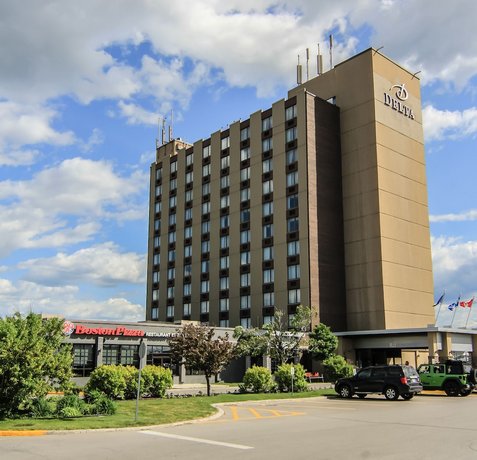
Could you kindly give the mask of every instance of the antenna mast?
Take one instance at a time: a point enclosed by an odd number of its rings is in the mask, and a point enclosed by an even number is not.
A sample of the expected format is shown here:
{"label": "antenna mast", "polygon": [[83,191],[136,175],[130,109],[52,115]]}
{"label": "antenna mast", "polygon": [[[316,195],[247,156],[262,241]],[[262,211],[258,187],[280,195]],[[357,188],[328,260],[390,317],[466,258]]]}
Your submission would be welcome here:
{"label": "antenna mast", "polygon": [[333,37],[330,33],[329,40],[329,45],[330,63],[330,71],[333,67]]}
{"label": "antenna mast", "polygon": [[318,42],[318,46],[317,63],[317,75],[321,75],[323,72],[323,67],[322,56],[320,52],[320,45]]}
{"label": "antenna mast", "polygon": [[298,55],[297,73],[297,84],[300,85],[302,84],[302,67],[300,63],[300,56]]}
{"label": "antenna mast", "polygon": [[309,79],[309,48],[306,48],[306,81],[310,80]]}
{"label": "antenna mast", "polygon": [[171,113],[169,129],[169,143],[173,138],[173,111],[171,108]]}

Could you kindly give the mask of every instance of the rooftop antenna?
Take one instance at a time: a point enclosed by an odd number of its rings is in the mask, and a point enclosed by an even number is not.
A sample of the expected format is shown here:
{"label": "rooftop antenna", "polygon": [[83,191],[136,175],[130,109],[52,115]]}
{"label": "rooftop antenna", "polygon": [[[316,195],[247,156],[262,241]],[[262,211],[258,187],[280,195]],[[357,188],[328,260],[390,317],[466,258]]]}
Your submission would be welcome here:
{"label": "rooftop antenna", "polygon": [[162,117],[162,124],[161,141],[161,145],[163,145],[165,144],[165,140],[166,122],[166,118],[164,117]]}
{"label": "rooftop antenna", "polygon": [[320,52],[320,45],[318,42],[318,46],[317,63],[317,75],[321,75],[323,72],[323,67],[322,56]]}
{"label": "rooftop antenna", "polygon": [[309,48],[306,48],[306,81],[310,80],[309,79]]}
{"label": "rooftop antenna", "polygon": [[329,38],[329,45],[330,63],[330,71],[333,67],[333,37],[330,33]]}
{"label": "rooftop antenna", "polygon": [[300,85],[302,84],[302,67],[300,63],[300,56],[298,55],[297,73],[297,84]]}
{"label": "rooftop antenna", "polygon": [[173,111],[171,108],[171,113],[169,129],[169,143],[172,140],[173,136]]}

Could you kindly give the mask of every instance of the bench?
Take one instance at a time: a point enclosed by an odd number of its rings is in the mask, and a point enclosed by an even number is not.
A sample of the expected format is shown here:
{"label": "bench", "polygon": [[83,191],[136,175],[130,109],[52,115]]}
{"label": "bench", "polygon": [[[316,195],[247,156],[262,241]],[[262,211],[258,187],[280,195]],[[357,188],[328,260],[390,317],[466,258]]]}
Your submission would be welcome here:
{"label": "bench", "polygon": [[313,380],[320,381],[324,382],[324,377],[317,372],[312,373],[310,372],[306,372],[305,374],[305,378],[310,382],[308,383],[312,383]]}

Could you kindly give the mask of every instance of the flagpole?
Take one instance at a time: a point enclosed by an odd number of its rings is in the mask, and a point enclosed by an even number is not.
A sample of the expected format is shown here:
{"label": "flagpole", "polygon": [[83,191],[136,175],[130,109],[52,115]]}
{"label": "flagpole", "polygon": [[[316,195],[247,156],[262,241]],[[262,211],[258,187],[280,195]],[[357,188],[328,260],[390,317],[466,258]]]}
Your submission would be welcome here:
{"label": "flagpole", "polygon": [[454,309],[452,320],[450,326],[452,329],[453,324],[456,314],[456,312],[459,307],[459,305],[461,296],[460,294],[457,300],[456,305]]}
{"label": "flagpole", "polygon": [[445,296],[445,291],[444,291],[439,300],[437,305],[439,306],[439,307],[435,321],[435,325],[437,326],[437,322],[442,308],[442,304]]}
{"label": "flagpole", "polygon": [[467,325],[470,317],[472,306],[472,302],[473,304],[474,297],[473,297],[470,304],[469,311],[465,325],[465,328],[467,328]]}

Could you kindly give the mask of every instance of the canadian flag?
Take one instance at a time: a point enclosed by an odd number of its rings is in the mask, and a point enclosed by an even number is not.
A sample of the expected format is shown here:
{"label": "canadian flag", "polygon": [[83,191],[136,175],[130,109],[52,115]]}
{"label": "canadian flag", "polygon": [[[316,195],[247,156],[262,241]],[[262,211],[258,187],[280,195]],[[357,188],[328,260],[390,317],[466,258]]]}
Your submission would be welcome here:
{"label": "canadian flag", "polygon": [[458,304],[462,307],[467,307],[471,308],[474,300],[474,296],[473,298],[467,301],[462,301]]}

